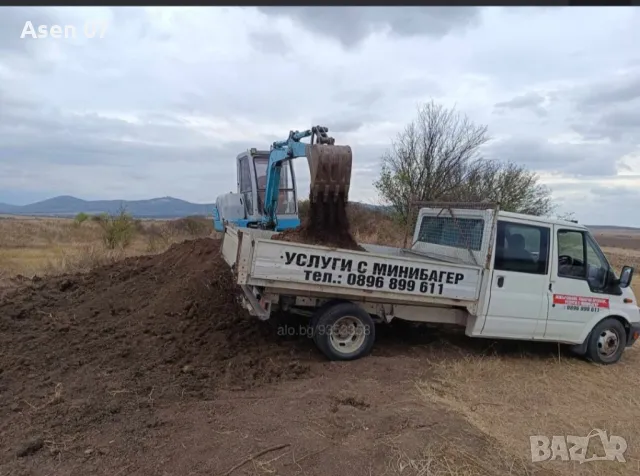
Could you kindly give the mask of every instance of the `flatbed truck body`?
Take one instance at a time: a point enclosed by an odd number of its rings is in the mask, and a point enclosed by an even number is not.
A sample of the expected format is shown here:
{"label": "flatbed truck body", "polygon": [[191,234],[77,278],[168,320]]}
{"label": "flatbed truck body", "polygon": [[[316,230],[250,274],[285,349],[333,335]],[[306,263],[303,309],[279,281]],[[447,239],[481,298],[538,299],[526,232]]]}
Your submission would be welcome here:
{"label": "flatbed truck body", "polygon": [[[273,240],[275,232],[229,225],[225,227],[222,252],[244,294],[243,301],[250,313],[261,319],[268,319],[275,308],[311,317],[310,325],[316,330],[315,342],[329,358],[347,360],[365,355],[373,344],[371,335],[352,340],[360,345],[336,346],[332,341],[337,322],[344,318],[355,329],[398,318],[408,321],[460,325],[470,337],[550,341],[571,345],[575,351],[602,363],[617,361],[625,348],[637,340],[640,329],[640,311],[629,284],[634,270],[626,266],[618,279],[587,227],[575,223],[500,211],[497,207],[474,209],[437,207],[420,209],[411,245],[409,249],[361,244],[366,252]],[[317,326],[319,322],[325,322],[321,331]]]}

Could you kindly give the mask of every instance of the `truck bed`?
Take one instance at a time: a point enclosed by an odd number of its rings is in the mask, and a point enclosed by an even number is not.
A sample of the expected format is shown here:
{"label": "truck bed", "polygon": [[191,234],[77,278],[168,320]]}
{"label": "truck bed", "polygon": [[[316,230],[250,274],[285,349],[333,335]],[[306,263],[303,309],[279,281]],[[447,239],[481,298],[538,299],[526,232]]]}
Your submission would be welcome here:
{"label": "truck bed", "polygon": [[422,253],[398,248],[364,244],[365,252],[273,240],[275,232],[229,226],[225,230],[222,251],[224,258],[234,271],[239,285],[263,288],[265,292],[304,297],[336,297],[352,300],[398,304],[473,307],[479,296],[483,266],[448,262],[426,256]]}

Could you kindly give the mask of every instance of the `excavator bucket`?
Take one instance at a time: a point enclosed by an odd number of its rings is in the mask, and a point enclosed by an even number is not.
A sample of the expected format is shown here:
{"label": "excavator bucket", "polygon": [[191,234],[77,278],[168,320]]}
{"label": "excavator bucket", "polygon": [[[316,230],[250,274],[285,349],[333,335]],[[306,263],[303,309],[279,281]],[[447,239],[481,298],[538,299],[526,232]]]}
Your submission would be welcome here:
{"label": "excavator bucket", "polygon": [[311,201],[319,201],[326,202],[330,200],[337,201],[341,194],[344,201],[348,201],[352,164],[352,151],[350,146],[341,145],[317,144],[307,145],[307,157],[310,169],[310,197]]}

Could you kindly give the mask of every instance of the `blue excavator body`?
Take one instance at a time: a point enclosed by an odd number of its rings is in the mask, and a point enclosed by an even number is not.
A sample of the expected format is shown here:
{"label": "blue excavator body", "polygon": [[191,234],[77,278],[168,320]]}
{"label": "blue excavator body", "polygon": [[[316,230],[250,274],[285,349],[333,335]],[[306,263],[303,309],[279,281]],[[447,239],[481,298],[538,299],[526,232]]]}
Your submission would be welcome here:
{"label": "blue excavator body", "polygon": [[[350,146],[336,146],[333,138],[327,135],[328,128],[319,125],[303,131],[290,131],[289,136],[286,140],[273,142],[269,151],[261,151],[253,148],[236,156],[237,170],[237,192],[231,192],[218,197],[213,211],[214,228],[222,233],[226,224],[232,223],[239,227],[259,228],[267,230],[282,231],[300,226],[296,181],[292,160],[299,157],[306,157],[310,168],[310,200],[328,201],[342,192],[346,198],[350,183],[352,155]],[[312,137],[309,144],[300,141],[307,137]]]}

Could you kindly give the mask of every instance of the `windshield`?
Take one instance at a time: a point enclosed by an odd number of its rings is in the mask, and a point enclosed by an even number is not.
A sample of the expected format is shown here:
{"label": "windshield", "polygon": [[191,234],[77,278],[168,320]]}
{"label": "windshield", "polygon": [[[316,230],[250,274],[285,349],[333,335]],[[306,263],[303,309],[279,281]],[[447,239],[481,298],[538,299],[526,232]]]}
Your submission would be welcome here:
{"label": "windshield", "polygon": [[[296,214],[296,203],[295,192],[291,178],[292,176],[291,169],[292,165],[290,159],[282,164],[280,176],[278,208],[278,214]],[[256,176],[256,180],[258,191],[258,205],[260,213],[264,213],[264,202],[267,180],[268,157],[254,157],[254,161]]]}

